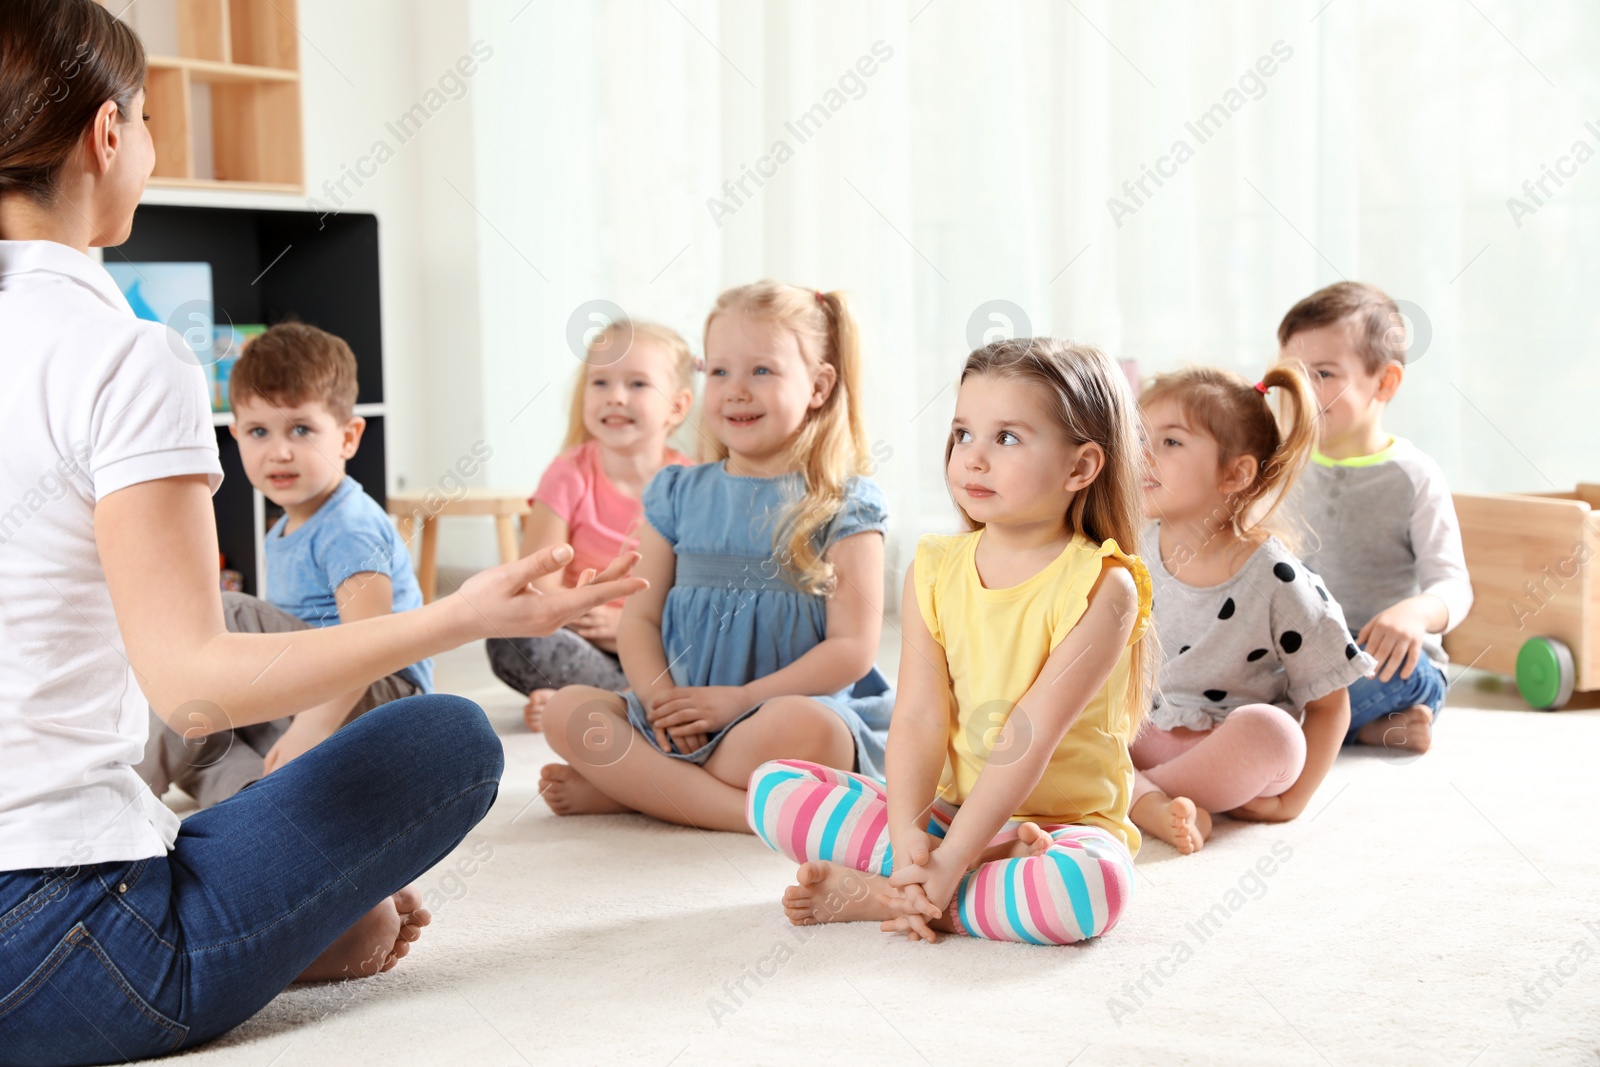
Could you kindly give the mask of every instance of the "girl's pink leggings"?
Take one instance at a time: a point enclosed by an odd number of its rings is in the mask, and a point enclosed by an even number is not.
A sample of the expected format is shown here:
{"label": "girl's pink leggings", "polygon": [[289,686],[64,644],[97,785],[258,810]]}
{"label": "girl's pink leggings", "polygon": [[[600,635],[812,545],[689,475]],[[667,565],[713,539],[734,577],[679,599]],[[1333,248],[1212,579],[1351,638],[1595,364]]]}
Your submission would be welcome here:
{"label": "girl's pink leggings", "polygon": [[1147,725],[1130,749],[1136,775],[1131,803],[1156,790],[1170,797],[1186,797],[1209,812],[1227,812],[1257,797],[1280,795],[1299,778],[1306,756],[1304,736],[1296,720],[1278,707],[1265,704],[1249,704],[1236,709],[1209,732],[1163,730]]}

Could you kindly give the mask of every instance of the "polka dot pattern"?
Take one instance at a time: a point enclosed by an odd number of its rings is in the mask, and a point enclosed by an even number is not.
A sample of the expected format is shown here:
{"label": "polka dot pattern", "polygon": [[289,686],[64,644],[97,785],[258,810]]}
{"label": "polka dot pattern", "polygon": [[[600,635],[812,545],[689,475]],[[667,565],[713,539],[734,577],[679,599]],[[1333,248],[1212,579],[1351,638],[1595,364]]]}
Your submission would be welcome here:
{"label": "polka dot pattern", "polygon": [[[1155,626],[1168,648],[1160,682],[1165,698],[1153,709],[1150,721],[1160,728],[1204,729],[1221,721],[1231,709],[1254,701],[1295,707],[1358,675],[1357,665],[1368,661],[1354,642],[1331,592],[1313,569],[1271,541],[1247,560],[1233,578],[1213,588],[1187,586],[1164,572],[1153,575],[1156,597],[1164,606],[1156,612]],[[1144,542],[1150,554],[1156,553],[1158,529],[1152,528]]]}

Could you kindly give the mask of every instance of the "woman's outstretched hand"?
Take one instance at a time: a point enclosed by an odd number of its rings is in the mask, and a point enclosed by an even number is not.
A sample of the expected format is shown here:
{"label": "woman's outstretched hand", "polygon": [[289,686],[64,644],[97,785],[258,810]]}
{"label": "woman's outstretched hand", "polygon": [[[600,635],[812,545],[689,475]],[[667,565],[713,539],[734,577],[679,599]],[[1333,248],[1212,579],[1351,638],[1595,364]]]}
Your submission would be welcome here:
{"label": "woman's outstretched hand", "polygon": [[645,589],[649,582],[630,573],[640,557],[638,553],[623,553],[598,573],[587,572],[576,586],[548,594],[531,585],[536,578],[563,570],[572,558],[572,547],[564,544],[546,547],[528,556],[474,575],[451,597],[459,597],[466,607],[470,626],[482,637],[531,637],[548,636],[597,607]]}

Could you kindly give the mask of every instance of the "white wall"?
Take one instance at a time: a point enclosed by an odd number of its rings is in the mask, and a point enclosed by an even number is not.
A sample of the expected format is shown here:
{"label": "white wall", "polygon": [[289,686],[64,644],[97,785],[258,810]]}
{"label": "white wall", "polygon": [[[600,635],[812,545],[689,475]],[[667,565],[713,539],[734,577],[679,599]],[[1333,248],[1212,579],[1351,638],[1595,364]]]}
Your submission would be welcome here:
{"label": "white wall", "polygon": [[[894,450],[877,477],[891,499],[890,553],[953,520],[939,460],[954,398],[948,387],[968,349],[968,321],[994,297],[1020,304],[1035,331],[1090,341],[1153,372],[1186,363],[1221,364],[1254,378],[1277,357],[1276,325],[1295,300],[1342,277],[1375,282],[1421,313],[1432,333],[1385,422],[1435,457],[1458,490],[1542,492],[1596,479],[1600,362],[1593,358],[1600,216],[1600,14],[1580,0],[1481,9],[1452,0],[1175,4],[1144,0],[990,3],[974,0],[677,0],[673,3],[472,1],[474,32],[503,34],[510,55],[485,76],[477,102],[475,152],[486,220],[479,219],[486,415],[492,429],[543,385],[514,455],[497,457],[496,482],[526,485],[555,449],[571,356],[561,345],[565,314],[597,296],[678,327],[692,340],[719,290],[761,277],[851,292],[866,339],[868,437]],[[816,105],[879,40],[894,51],[811,138],[796,138],[787,122]],[[711,220],[706,206],[784,140],[794,151],[729,216]],[[1191,149],[1153,190],[1126,192],[1182,140]],[[1565,168],[1526,216],[1510,210],[1549,166]],[[1222,123],[1202,137],[1190,125],[1220,108]],[[1138,210],[1112,214],[1111,197]]]}

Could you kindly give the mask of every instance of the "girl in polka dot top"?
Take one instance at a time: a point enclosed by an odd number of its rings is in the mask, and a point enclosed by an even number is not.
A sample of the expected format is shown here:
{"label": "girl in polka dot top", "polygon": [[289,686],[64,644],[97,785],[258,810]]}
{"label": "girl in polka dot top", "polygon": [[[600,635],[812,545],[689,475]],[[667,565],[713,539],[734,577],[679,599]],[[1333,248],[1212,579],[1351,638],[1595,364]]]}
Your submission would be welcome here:
{"label": "girl in polka dot top", "polygon": [[1372,670],[1375,661],[1353,643],[1341,610],[1320,579],[1293,555],[1271,518],[1309,459],[1315,440],[1316,401],[1298,364],[1279,364],[1255,385],[1231,371],[1197,367],[1154,377],[1139,398],[1151,463],[1143,494],[1147,526],[1138,552],[1150,569],[1154,590],[1153,618],[1164,658],[1150,716],[1131,752],[1136,772],[1130,816],[1137,826],[1187,854],[1199,849],[1209,835],[1214,811],[1253,821],[1286,821],[1299,816],[1333,764],[1351,716],[1345,686]]}

